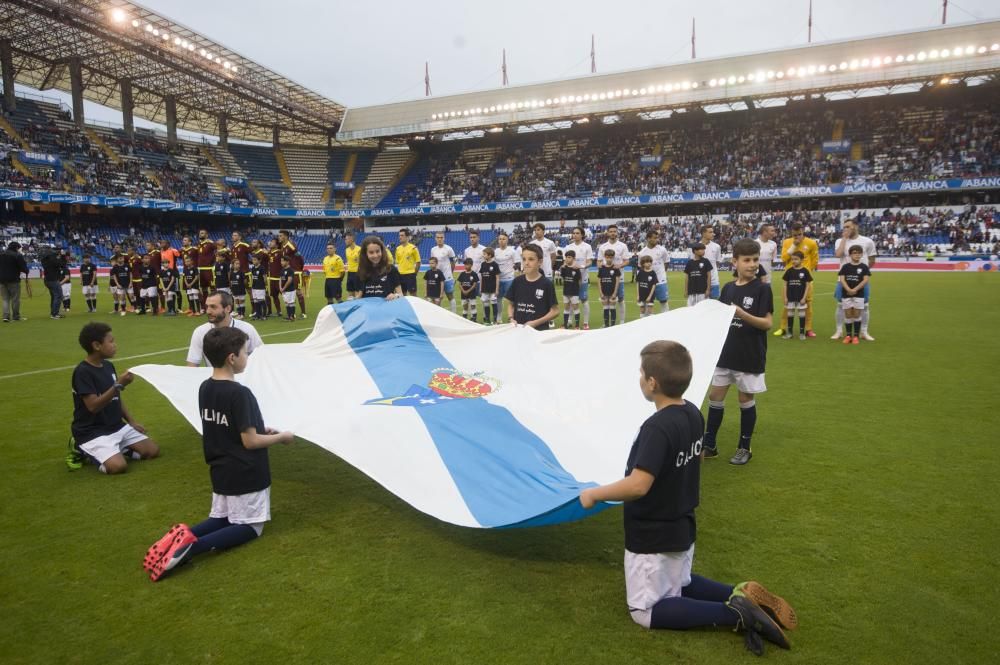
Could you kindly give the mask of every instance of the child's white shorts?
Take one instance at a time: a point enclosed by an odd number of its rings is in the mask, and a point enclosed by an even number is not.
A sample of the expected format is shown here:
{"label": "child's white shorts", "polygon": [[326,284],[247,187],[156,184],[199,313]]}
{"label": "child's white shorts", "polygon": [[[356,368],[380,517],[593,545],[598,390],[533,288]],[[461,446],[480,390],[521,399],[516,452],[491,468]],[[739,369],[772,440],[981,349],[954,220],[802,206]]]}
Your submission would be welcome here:
{"label": "child's white shorts", "polygon": [[741,392],[749,394],[761,393],[766,392],[765,373],[756,374],[738,371],[720,367],[716,367],[712,379],[712,386],[716,386],[721,387],[735,384]]}
{"label": "child's white shorts", "polygon": [[213,492],[210,518],[225,518],[234,524],[254,524],[267,522],[271,519],[270,512],[270,487],[263,490],[240,495],[221,495]]}

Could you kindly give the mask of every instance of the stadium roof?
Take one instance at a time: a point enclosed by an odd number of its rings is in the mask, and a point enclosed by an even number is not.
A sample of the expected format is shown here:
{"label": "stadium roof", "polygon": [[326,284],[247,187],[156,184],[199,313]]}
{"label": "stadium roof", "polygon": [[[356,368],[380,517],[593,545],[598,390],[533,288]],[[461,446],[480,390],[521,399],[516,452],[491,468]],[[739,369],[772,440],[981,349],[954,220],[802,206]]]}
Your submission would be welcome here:
{"label": "stadium roof", "polygon": [[11,40],[17,83],[40,90],[53,89],[71,92],[69,64],[78,57],[83,70],[84,98],[105,106],[122,109],[120,80],[129,79],[132,83],[135,116],[166,125],[166,95],[175,96],[178,128],[210,135],[219,135],[218,117],[225,113],[229,138],[270,142],[276,125],[284,142],[321,143],[338,129],[345,107],[270,70],[191,29],[137,4],[120,0],[3,0],[0,4],[0,39]]}
{"label": "stadium roof", "polygon": [[382,105],[348,109],[337,137],[341,140],[443,134],[608,115],[787,97],[794,95],[875,88],[906,83],[1000,73],[1000,21],[992,20],[777,50],[694,61],[681,64],[628,71]]}

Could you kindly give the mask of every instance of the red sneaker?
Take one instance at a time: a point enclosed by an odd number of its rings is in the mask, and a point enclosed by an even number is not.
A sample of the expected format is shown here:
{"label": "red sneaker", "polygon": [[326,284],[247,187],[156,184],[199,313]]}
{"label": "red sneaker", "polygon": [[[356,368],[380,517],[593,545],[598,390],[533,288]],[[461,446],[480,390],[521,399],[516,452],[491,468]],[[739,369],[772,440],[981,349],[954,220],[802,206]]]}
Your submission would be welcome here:
{"label": "red sneaker", "polygon": [[157,581],[177,563],[172,561],[175,554],[198,540],[187,525],[178,524],[155,545],[151,548],[144,562],[144,569],[148,571],[151,581]]}
{"label": "red sneaker", "polygon": [[814,331],[810,330],[806,332],[806,337],[811,338],[817,337]]}
{"label": "red sneaker", "polygon": [[851,339],[851,344],[855,345],[859,345],[860,341],[858,336],[853,336]]}
{"label": "red sneaker", "polygon": [[843,344],[848,345],[852,343],[852,336],[848,335],[846,335],[843,339]]}
{"label": "red sneaker", "polygon": [[149,572],[153,563],[168,549],[170,544],[175,537],[186,529],[188,529],[187,525],[178,523],[173,526],[153,545],[148,550],[143,562],[143,568]]}

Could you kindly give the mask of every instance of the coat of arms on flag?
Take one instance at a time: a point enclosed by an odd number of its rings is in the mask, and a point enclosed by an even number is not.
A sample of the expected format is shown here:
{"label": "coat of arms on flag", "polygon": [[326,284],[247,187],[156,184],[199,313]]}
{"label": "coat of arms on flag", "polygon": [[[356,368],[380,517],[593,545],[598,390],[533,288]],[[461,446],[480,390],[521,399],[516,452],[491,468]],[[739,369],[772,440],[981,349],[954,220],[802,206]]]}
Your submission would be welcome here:
{"label": "coat of arms on flag", "polygon": [[457,399],[476,399],[497,392],[500,387],[500,382],[494,378],[484,376],[482,372],[470,373],[449,368],[434,369],[426,387],[414,383],[402,396],[385,396],[365,401],[363,405],[409,406],[416,407],[426,407]]}

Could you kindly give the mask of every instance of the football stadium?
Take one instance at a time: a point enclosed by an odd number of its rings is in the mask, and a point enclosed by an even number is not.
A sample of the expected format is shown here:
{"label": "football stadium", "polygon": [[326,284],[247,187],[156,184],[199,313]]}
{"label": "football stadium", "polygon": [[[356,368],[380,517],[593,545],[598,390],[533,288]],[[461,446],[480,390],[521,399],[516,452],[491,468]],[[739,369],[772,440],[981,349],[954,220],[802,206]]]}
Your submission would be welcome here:
{"label": "football stadium", "polygon": [[[264,35],[269,12],[329,24],[340,102],[275,70],[304,75],[312,42],[282,45],[301,52],[302,70],[269,62],[268,50],[225,47],[208,19],[180,4],[163,12],[123,0],[0,0],[0,265],[3,450],[8,473],[0,498],[0,659],[5,663],[564,663],[731,663],[760,656],[786,663],[991,663],[1000,651],[990,593],[1000,581],[990,557],[1000,547],[996,383],[1000,313],[1000,11],[988,4],[890,3],[928,18],[925,25],[871,18],[854,2],[851,37],[813,39],[813,2],[746,3],[769,24],[763,48],[698,56],[695,20],[678,57],[599,72],[596,46],[642,16],[590,33],[589,74],[540,68],[539,81],[509,84],[507,49],[492,80],[432,95],[431,66],[420,53],[378,53],[395,64],[419,59],[422,91],[374,104],[350,64],[386,48],[376,37],[356,54],[346,7],[227,3],[233,25]],[[485,8],[445,17],[434,4],[411,27],[431,31],[443,21],[490,24]],[[498,18],[494,37],[514,49],[544,33],[507,30]],[[406,22],[413,6],[387,2],[370,22]],[[711,21],[737,31],[739,16],[720,11]]]}

